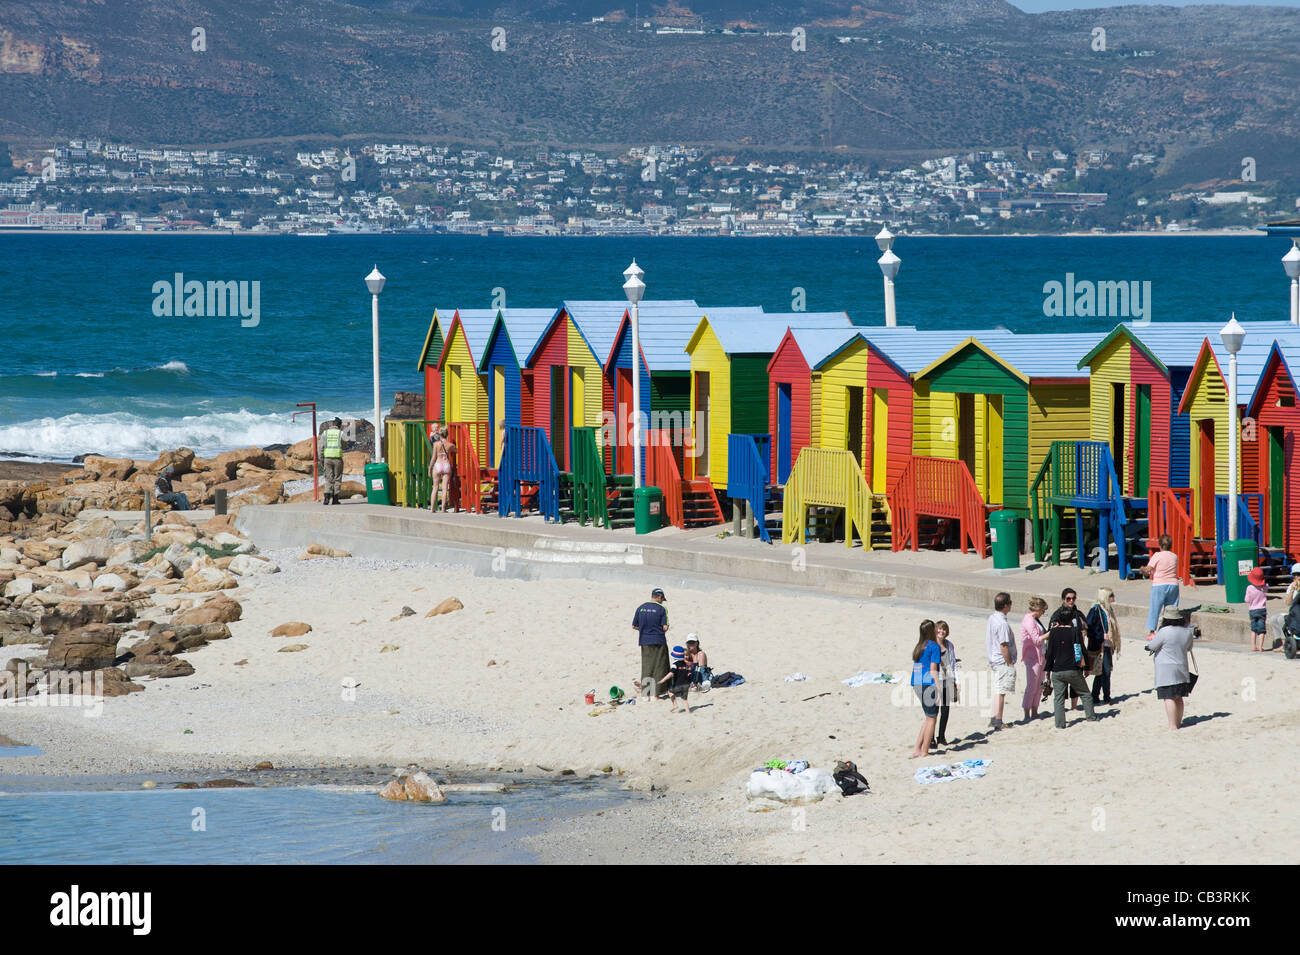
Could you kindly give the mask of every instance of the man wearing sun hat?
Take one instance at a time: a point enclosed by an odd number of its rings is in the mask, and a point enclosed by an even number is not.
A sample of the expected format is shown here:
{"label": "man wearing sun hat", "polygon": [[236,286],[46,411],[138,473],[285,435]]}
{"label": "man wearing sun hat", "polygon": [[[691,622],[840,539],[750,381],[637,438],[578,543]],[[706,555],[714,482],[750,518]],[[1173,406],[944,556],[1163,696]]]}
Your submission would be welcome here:
{"label": "man wearing sun hat", "polygon": [[669,673],[669,660],[666,633],[669,626],[667,612],[663,605],[666,598],[662,589],[656,587],[651,594],[651,599],[638,607],[634,614],[632,625],[639,633],[639,644],[641,648],[641,678],[633,684],[642,694],[649,693],[652,700],[658,695],[658,684]]}
{"label": "man wearing sun hat", "polygon": [[1269,630],[1273,637],[1273,649],[1283,643],[1284,635],[1283,626],[1292,605],[1300,594],[1300,563],[1296,563],[1290,568],[1291,580],[1282,599],[1283,609],[1269,617]]}

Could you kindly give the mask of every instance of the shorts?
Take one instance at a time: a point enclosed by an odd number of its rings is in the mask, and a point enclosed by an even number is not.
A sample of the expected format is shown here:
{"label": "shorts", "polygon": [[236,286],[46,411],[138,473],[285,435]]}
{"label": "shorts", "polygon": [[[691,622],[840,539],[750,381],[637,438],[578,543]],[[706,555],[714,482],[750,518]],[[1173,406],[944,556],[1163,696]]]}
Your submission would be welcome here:
{"label": "shorts", "polygon": [[999,695],[1006,694],[1014,694],[1016,686],[1016,666],[1009,664],[1003,663],[991,664],[991,668],[994,676],[994,692]]}
{"label": "shorts", "polygon": [[933,685],[914,685],[913,689],[922,706],[925,717],[930,718],[937,717],[939,711],[937,686]]}
{"label": "shorts", "polygon": [[688,696],[690,688],[690,682],[682,684],[675,683],[671,685],[670,694],[674,697],[685,700]]}
{"label": "shorts", "polygon": [[1250,628],[1252,633],[1261,634],[1265,634],[1267,627],[1267,608],[1249,609]]}
{"label": "shorts", "polygon": [[1190,694],[1192,687],[1190,682],[1157,687],[1157,698],[1163,700],[1184,698]]}

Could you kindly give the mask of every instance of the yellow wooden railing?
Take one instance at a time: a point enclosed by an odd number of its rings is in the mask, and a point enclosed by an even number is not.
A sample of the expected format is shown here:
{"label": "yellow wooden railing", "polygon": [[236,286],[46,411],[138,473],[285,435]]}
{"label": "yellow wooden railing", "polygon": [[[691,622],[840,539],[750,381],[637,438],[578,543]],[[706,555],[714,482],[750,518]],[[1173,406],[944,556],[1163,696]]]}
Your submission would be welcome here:
{"label": "yellow wooden railing", "polygon": [[875,507],[884,506],[880,496],[872,493],[855,455],[851,451],[805,447],[801,451],[784,487],[782,536],[784,543],[803,543],[808,506],[838,507],[845,510],[845,545],[852,546],[852,531],[855,526],[865,549],[872,549],[871,525]]}

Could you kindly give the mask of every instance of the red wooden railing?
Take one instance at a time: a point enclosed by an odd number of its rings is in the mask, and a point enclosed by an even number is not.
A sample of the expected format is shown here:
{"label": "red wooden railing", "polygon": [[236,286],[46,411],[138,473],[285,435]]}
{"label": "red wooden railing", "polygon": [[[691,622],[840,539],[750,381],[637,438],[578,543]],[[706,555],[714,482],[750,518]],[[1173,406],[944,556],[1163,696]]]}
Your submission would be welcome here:
{"label": "red wooden railing", "polygon": [[488,437],[488,421],[476,421],[454,422],[448,424],[449,436],[456,448],[452,485],[452,499],[456,506],[464,510],[479,513],[483,512],[482,497],[484,485],[489,479],[488,471],[482,464],[481,450],[485,448]]}
{"label": "red wooden railing", "polygon": [[683,505],[683,482],[671,447],[671,431],[655,429],[647,431],[646,483],[661,489],[666,518],[672,526],[685,529]]}
{"label": "red wooden railing", "polygon": [[987,554],[987,511],[983,499],[964,462],[945,458],[910,456],[899,477],[886,496],[892,513],[891,538],[892,551],[906,549],[919,550],[919,520],[922,515],[952,519],[959,521],[961,549],[964,554],[970,545],[983,559]]}
{"label": "red wooden railing", "polygon": [[1191,585],[1191,563],[1193,524],[1190,516],[1193,496],[1190,488],[1156,488],[1149,489],[1148,504],[1148,550],[1157,551],[1159,537],[1167,533],[1172,539],[1171,551],[1177,556],[1179,575],[1185,585]]}

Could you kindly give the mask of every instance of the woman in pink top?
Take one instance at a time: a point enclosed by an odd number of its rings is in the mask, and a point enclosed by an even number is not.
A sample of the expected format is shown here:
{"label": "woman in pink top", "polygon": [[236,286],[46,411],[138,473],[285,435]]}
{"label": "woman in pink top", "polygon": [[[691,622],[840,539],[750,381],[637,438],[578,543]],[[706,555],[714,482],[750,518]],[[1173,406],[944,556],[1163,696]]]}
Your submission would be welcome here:
{"label": "woman in pink top", "polygon": [[1028,602],[1029,611],[1022,619],[1020,627],[1021,647],[1021,657],[1026,669],[1026,686],[1022,702],[1025,722],[1037,718],[1041,699],[1041,686],[1044,675],[1044,664],[1043,645],[1045,630],[1039,619],[1047,609],[1046,601],[1039,597],[1033,597]]}
{"label": "woman in pink top", "polygon": [[1160,550],[1149,558],[1147,565],[1141,569],[1142,574],[1152,577],[1152,586],[1147,624],[1148,628],[1147,641],[1152,640],[1162,609],[1166,606],[1177,607],[1179,601],[1178,556],[1171,551],[1172,539],[1168,534],[1161,536],[1158,541]]}

